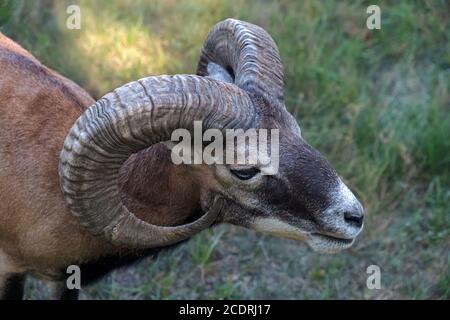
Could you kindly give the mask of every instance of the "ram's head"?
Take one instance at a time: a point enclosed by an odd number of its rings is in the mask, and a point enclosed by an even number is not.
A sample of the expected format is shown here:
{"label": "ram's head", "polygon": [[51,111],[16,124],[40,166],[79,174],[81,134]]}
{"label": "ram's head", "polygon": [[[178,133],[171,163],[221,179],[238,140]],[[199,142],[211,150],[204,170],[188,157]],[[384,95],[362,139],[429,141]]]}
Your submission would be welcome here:
{"label": "ram's head", "polygon": [[[333,252],[351,246],[363,226],[363,208],[323,156],[303,139],[297,123],[285,107],[283,95],[284,81],[283,68],[277,47],[271,37],[260,27],[241,21],[229,19],[217,24],[210,33],[204,45],[198,68],[198,75],[183,75],[150,77],[127,84],[104,96],[79,118],[67,136],[61,156],[60,168],[61,184],[67,204],[83,225],[96,233],[104,234],[111,241],[126,246],[143,248],[165,246],[185,239],[215,222],[223,221],[290,238],[305,241],[316,251]],[[228,129],[256,129],[277,130],[278,139],[270,142],[268,147],[269,163],[246,161],[240,164],[206,164],[190,166],[189,173],[201,186],[201,205],[206,213],[196,221],[181,226],[165,227],[149,224],[134,215],[121,203],[117,181],[120,168],[130,155],[158,143],[170,140],[173,132],[179,128],[194,132],[194,121],[201,121],[203,131],[214,128],[224,132]],[[235,153],[249,154],[249,148],[237,146]],[[271,148],[275,142],[278,148]]]}

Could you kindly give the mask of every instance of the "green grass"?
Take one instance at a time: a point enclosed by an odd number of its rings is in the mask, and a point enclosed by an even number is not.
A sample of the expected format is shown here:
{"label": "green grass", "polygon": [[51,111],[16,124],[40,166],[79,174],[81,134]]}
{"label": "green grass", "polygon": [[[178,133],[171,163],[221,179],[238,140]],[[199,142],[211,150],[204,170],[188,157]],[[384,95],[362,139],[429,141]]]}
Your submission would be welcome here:
{"label": "green grass", "polygon": [[[450,202],[450,13],[448,1],[381,1],[382,29],[371,31],[365,27],[367,1],[211,1],[70,1],[80,5],[82,13],[82,30],[70,31],[65,28],[67,1],[4,1],[0,5],[0,30],[21,44],[47,65],[77,82],[97,97],[126,82],[154,74],[194,73],[200,48],[209,29],[218,21],[228,17],[243,19],[263,26],[277,41],[286,70],[286,105],[299,119],[305,138],[324,153],[363,201],[368,217],[364,234],[352,250],[333,256],[315,254],[303,245],[286,240],[273,238],[226,225],[198,235],[185,245],[152,261],[145,261],[131,268],[117,271],[98,284],[83,291],[82,298],[122,299],[237,298],[353,298],[376,299],[401,298],[449,298]],[[382,290],[366,289],[366,267],[375,263],[382,268]],[[47,295],[41,283],[34,280],[28,284],[29,298],[41,298]]]}

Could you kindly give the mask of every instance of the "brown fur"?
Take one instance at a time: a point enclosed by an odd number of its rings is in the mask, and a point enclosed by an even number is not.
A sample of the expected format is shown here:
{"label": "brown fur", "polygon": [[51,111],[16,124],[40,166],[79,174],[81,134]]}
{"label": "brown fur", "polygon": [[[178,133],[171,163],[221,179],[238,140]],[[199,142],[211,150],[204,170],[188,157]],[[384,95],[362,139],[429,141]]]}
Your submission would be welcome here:
{"label": "brown fur", "polygon": [[[120,253],[124,250],[113,246],[102,238],[92,235],[81,227],[65,206],[59,184],[58,169],[59,154],[66,134],[83,110],[95,102],[87,92],[74,83],[42,65],[28,52],[0,33],[0,244],[0,275],[15,272],[29,272],[50,278],[59,277],[60,271],[69,265],[93,261],[102,256]],[[189,220],[191,215],[198,212],[198,187],[188,181],[182,166],[176,167],[168,161],[168,152],[161,146],[155,146],[131,157],[122,169],[120,183],[122,187],[124,202],[132,212],[149,222],[161,225],[177,225]]]}

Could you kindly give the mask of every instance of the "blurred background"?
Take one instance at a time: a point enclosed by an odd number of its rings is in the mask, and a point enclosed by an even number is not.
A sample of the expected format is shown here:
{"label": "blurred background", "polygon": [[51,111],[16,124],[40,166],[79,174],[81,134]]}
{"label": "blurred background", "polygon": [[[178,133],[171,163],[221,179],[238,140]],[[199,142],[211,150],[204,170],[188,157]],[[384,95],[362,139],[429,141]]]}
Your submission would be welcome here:
{"label": "blurred background", "polygon": [[[194,73],[202,44],[210,28],[218,21],[231,17],[249,21],[265,28],[278,44],[286,73],[286,106],[297,117],[306,140],[326,155],[363,203],[367,214],[365,229],[352,249],[337,255],[318,255],[303,244],[267,236],[232,226],[223,226],[201,233],[189,242],[152,260],[148,259],[132,267],[116,271],[97,284],[82,290],[81,299],[323,299],[397,299],[450,298],[450,138],[450,1],[386,1],[375,3],[364,1],[297,1],[293,0],[239,1],[212,0],[186,1],[101,0],[93,1],[38,1],[0,0],[0,30],[27,49],[46,65],[78,83],[96,98],[127,82],[151,75],[185,73]],[[81,30],[66,29],[67,7],[75,3],[81,8]],[[366,9],[372,3],[381,7],[381,30],[368,30]],[[381,267],[381,290],[368,290],[366,268],[373,264]],[[27,284],[27,299],[47,298],[46,286],[34,279]]]}

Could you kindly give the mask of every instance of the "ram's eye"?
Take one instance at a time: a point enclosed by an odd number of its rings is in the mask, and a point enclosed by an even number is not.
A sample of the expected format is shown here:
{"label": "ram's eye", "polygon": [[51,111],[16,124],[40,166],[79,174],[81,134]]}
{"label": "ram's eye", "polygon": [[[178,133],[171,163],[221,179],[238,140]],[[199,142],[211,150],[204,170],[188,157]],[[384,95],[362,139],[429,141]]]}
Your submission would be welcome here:
{"label": "ram's eye", "polygon": [[248,180],[250,179],[260,172],[261,171],[257,168],[253,167],[252,168],[240,169],[230,169],[230,171],[233,175],[242,180]]}

